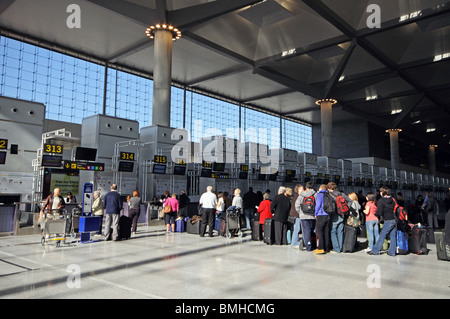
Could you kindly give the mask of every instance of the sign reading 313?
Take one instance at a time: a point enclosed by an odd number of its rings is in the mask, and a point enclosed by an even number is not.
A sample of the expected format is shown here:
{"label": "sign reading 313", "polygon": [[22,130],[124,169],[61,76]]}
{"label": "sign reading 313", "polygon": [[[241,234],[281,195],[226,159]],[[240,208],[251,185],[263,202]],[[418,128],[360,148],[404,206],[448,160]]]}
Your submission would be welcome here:
{"label": "sign reading 313", "polygon": [[48,144],[44,144],[43,152],[46,153],[62,154],[63,152],[63,147],[62,145]]}

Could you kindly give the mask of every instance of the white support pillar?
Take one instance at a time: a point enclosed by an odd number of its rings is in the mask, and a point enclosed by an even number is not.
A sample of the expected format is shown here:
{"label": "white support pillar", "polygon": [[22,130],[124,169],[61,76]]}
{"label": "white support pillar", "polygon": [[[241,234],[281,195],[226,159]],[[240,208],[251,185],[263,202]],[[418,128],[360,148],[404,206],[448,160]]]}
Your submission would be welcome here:
{"label": "white support pillar", "polygon": [[332,139],[333,135],[332,124],[333,124],[332,117],[332,106],[338,102],[333,99],[324,99],[316,101],[316,105],[319,105],[321,110],[321,136],[322,156],[329,156],[329,157],[333,156],[333,149],[332,145],[333,141]]}

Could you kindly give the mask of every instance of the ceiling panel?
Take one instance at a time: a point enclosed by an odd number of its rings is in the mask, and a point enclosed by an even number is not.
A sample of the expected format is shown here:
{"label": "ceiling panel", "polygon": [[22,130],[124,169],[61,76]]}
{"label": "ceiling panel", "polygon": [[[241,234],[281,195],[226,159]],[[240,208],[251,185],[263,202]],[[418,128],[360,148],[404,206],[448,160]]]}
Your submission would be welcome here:
{"label": "ceiling panel", "polygon": [[[424,135],[424,124],[435,120],[444,134],[450,136],[450,126],[444,127],[450,118],[450,1],[438,0],[374,0],[254,0],[80,0],[76,2],[81,8],[81,29],[69,29],[65,23],[69,15],[67,8],[72,0],[9,0],[0,6],[0,26],[2,34],[32,43],[98,60],[112,67],[116,64],[152,75],[154,67],[153,43],[144,36],[147,25],[164,16],[180,21],[185,27],[182,39],[173,44],[173,80],[180,84],[220,95],[229,99],[313,124],[320,123],[320,111],[313,105],[317,98],[328,97],[337,98],[339,103],[333,109],[334,121],[358,118],[368,121],[367,115],[374,116],[377,124],[387,128],[395,122],[411,132],[408,137],[433,142],[433,134]],[[381,28],[368,28],[367,19],[371,13],[367,11],[369,4],[378,5],[381,11]],[[393,108],[405,110],[401,115],[390,114]]]}

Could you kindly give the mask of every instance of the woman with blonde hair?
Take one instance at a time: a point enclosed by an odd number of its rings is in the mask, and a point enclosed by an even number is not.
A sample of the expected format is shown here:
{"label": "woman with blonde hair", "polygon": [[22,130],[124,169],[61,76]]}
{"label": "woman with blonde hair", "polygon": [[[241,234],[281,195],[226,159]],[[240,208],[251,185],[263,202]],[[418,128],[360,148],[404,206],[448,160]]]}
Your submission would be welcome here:
{"label": "woman with blonde hair", "polygon": [[100,216],[100,223],[98,232],[95,234],[101,235],[102,233],[103,213],[104,215],[103,209],[104,211],[102,200],[100,196],[100,190],[99,192],[98,190],[93,192],[93,196],[94,198],[92,206],[92,212],[93,216]]}
{"label": "woman with blonde hair", "polygon": [[134,190],[132,196],[128,201],[129,206],[128,217],[132,219],[132,235],[136,235],[137,226],[137,222],[139,218],[140,214],[141,197],[140,199],[139,194],[140,193],[136,190]]}

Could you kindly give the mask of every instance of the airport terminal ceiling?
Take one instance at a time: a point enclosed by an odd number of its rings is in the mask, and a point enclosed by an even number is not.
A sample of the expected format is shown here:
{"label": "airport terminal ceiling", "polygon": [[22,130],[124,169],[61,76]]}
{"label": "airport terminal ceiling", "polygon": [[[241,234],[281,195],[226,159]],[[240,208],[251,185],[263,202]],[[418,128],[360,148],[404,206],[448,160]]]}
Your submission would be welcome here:
{"label": "airport terminal ceiling", "polygon": [[450,153],[450,1],[436,0],[370,0],[175,0],[3,0],[0,4],[0,28],[3,35],[84,57],[89,57],[100,63],[113,67],[117,65],[148,74],[153,74],[154,52],[153,41],[144,32],[151,25],[164,22],[181,30],[182,37],[173,43],[173,59],[172,78],[175,83],[221,96],[275,114],[314,125],[320,123],[320,110],[314,101],[325,98],[332,98],[338,101],[333,110],[333,121],[362,119],[385,129],[402,128],[401,138],[422,145],[439,145],[438,151]]}

